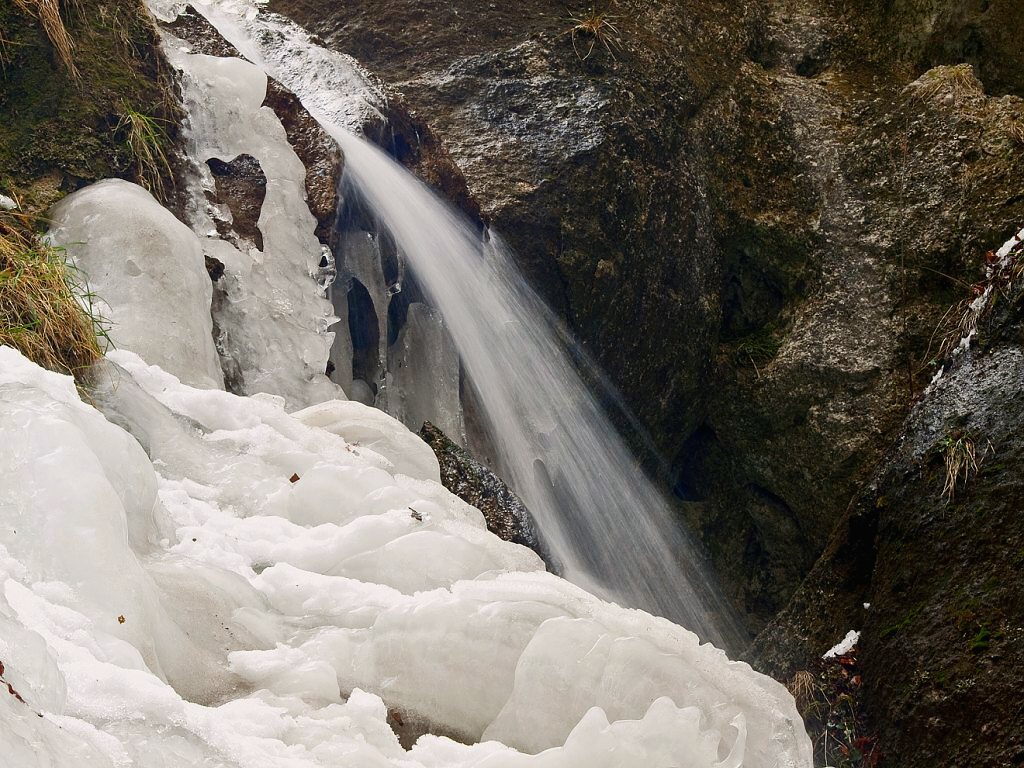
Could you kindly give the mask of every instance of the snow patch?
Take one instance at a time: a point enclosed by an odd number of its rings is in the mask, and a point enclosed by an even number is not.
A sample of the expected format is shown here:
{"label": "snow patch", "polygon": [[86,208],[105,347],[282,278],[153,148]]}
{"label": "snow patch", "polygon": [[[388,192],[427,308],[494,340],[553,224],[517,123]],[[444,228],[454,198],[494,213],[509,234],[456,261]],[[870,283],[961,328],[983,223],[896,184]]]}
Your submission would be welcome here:
{"label": "snow patch", "polygon": [[[860,631],[851,630],[847,634],[841,641],[823,654],[822,659],[828,659],[845,655],[852,651],[860,639]],[[866,603],[864,607],[868,607]]]}

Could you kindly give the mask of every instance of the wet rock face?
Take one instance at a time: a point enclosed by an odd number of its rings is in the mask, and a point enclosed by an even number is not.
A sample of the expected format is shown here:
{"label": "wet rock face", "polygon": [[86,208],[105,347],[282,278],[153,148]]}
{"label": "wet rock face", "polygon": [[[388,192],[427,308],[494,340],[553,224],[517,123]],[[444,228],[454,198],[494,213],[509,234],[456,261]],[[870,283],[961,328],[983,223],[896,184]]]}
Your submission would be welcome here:
{"label": "wet rock face", "polygon": [[[484,216],[518,252],[526,275],[582,336],[666,446],[693,425],[689,403],[701,401],[700,374],[705,371],[718,320],[716,248],[709,236],[703,190],[688,166],[692,149],[684,120],[710,92],[712,69],[734,69],[727,52],[743,49],[743,33],[727,25],[734,12],[726,3],[694,3],[691,16],[666,8],[643,9],[644,20],[624,40],[638,66],[618,66],[601,47],[585,62],[573,50],[567,11],[534,0],[506,9],[500,4],[355,2],[336,7],[297,0],[280,0],[269,7],[312,27],[332,45],[350,53],[400,91],[411,109],[435,131],[462,172]],[[692,34],[705,25],[715,39]],[[648,29],[663,30],[663,41]]]}
{"label": "wet rock face", "polygon": [[439,429],[429,422],[425,422],[418,434],[433,450],[440,464],[442,484],[450,491],[482,512],[489,530],[503,539],[529,547],[547,560],[530,513],[523,503],[505,484],[499,477],[452,441]]}
{"label": "wet rock face", "polygon": [[306,168],[305,186],[307,203],[317,222],[316,236],[323,242],[331,242],[339,199],[339,185],[343,170],[343,158],[336,143],[307,112],[296,96],[275,81],[270,80],[264,105],[270,107],[280,119],[289,141]]}
{"label": "wet rock face", "polygon": [[258,160],[252,156],[243,154],[228,162],[216,159],[212,159],[207,162],[214,180],[217,200],[231,212],[231,223],[217,219],[218,228],[223,225],[222,237],[234,233],[253,242],[258,249],[263,250],[263,237],[257,225],[265,197],[267,180]]}
{"label": "wet rock face", "polygon": [[[1020,689],[1024,682],[1024,601],[1020,578],[1024,564],[1024,483],[1020,480],[1024,459],[1024,415],[1018,405],[1024,395],[1024,294],[1019,279],[1016,287],[1004,288],[990,315],[982,321],[972,349],[949,364],[942,378],[921,398],[902,427],[903,438],[852,504],[818,563],[791,602],[755,643],[751,656],[755,664],[785,680],[808,664],[851,628],[862,630],[858,657],[863,678],[863,700],[889,765],[1018,765],[1024,753],[1019,724]],[[964,456],[970,443],[977,463],[945,493],[951,459]]]}
{"label": "wet rock face", "polygon": [[854,0],[846,4],[857,8],[861,18],[860,31],[872,41],[872,47],[879,51],[894,50],[900,54],[900,59],[914,65],[917,75],[934,66],[965,62],[974,66],[988,93],[995,95],[1013,94],[1024,97],[1024,47],[1020,43],[1019,33],[1024,9],[1012,0],[896,0],[883,5],[869,0]]}
{"label": "wet rock face", "polygon": [[459,209],[473,222],[482,224],[480,205],[470,192],[464,175],[432,127],[411,112],[408,105],[401,96],[393,93],[389,95],[383,122],[378,125],[369,125],[364,128],[367,137],[386,150],[399,162]]}
{"label": "wet rock face", "polygon": [[[809,80],[779,67],[744,80],[729,97],[738,115],[717,120],[718,133],[708,133],[722,246],[727,256],[722,335],[705,422],[674,457],[675,481],[684,498],[706,504],[697,524],[743,607],[762,623],[782,605],[826,542],[832,526],[895,434],[898,423],[934,371],[935,332],[945,311],[964,295],[964,286],[974,281],[986,250],[1024,218],[1017,188],[1024,147],[1012,135],[1023,113],[1019,99],[987,97],[968,67],[937,67],[911,83],[866,89],[856,70]],[[950,204],[950,190],[957,190],[957,204]]]}
{"label": "wet rock face", "polygon": [[[617,3],[611,8],[621,44],[613,57],[598,40],[578,34],[574,51],[569,8],[528,0],[516,5],[362,0],[329,6],[310,0],[273,0],[271,7],[316,30],[329,44],[352,54],[401,93],[416,117],[431,128],[458,167],[482,213],[518,252],[525,274],[570,324],[622,392],[669,462],[668,479],[754,632],[785,604],[826,544],[830,531],[891,440],[931,372],[929,341],[943,314],[974,275],[986,249],[1024,216],[1018,182],[1024,146],[1013,137],[1022,115],[1020,100],[993,96],[1017,91],[1019,47],[999,30],[1024,27],[1023,7],[1007,0],[976,4],[938,0],[874,3],[747,2]],[[947,46],[956,35],[982,35],[984,45]]]}

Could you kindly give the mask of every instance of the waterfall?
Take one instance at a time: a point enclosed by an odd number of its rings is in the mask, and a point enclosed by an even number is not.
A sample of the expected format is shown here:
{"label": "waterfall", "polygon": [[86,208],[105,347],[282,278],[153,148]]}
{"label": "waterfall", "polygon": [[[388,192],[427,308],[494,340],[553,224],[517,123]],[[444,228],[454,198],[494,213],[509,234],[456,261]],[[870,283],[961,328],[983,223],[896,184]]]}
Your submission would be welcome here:
{"label": "waterfall", "polygon": [[577,371],[559,323],[516,270],[513,255],[494,234],[482,240],[476,228],[390,157],[352,132],[353,93],[325,87],[325,83],[359,83],[363,77],[348,58],[317,47],[286,20],[233,12],[234,4],[195,4],[199,11],[242,53],[291,90],[344,151],[347,183],[390,233],[434,305],[441,311],[479,400],[499,463],[498,469],[531,509],[547,546],[566,578],[608,599],[665,616],[697,632],[704,639],[728,647],[739,637],[731,610],[717,592],[713,578],[671,506],[644,473]]}
{"label": "waterfall", "polygon": [[498,454],[499,469],[534,513],[546,543],[568,579],[598,594],[672,618],[710,639],[723,640],[716,615],[724,612],[698,566],[699,558],[671,509],[641,469],[576,370],[554,317],[516,270],[511,252],[495,236],[482,243],[475,228],[379,149],[349,133],[338,137],[345,153],[347,180],[390,232],[434,303],[441,311],[483,408],[491,440]]}

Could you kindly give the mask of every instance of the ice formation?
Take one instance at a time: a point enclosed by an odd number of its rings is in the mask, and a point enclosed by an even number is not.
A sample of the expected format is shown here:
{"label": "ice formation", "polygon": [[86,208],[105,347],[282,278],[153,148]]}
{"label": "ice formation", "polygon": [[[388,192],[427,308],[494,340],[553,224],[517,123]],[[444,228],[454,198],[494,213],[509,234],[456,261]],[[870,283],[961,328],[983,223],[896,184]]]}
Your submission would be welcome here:
{"label": "ice formation", "polygon": [[414,302],[409,306],[406,321],[390,349],[386,387],[388,412],[413,429],[419,429],[427,420],[441,429],[451,440],[461,445],[465,445],[465,426],[460,394],[460,362],[457,350],[438,311],[421,302]]}
{"label": "ice formation", "polygon": [[460,446],[465,444],[465,426],[461,398],[461,368],[458,352],[439,312],[422,302],[414,301],[408,305],[397,338],[392,332],[392,301],[400,301],[403,264],[399,253],[395,258],[398,276],[385,276],[380,237],[366,231],[354,230],[341,237],[338,247],[347,280],[329,293],[338,317],[349,317],[350,311],[359,327],[351,333],[337,332],[330,356],[335,368],[334,380],[340,383],[353,398],[381,408],[414,430],[420,429],[425,421],[430,421]]}
{"label": "ice formation", "polygon": [[96,309],[109,325],[108,333],[114,345],[132,350],[195,386],[223,388],[223,376],[213,343],[210,310],[212,288],[204,267],[204,256],[198,237],[157,202],[149,192],[133,183],[114,179],[94,184],[65,198],[51,210],[50,241],[65,248],[95,296]]}
{"label": "ice formation", "polygon": [[[342,237],[338,251],[342,255],[344,272],[348,279],[339,291],[332,291],[336,313],[340,314],[343,309],[348,319],[350,297],[353,290],[363,290],[368,301],[359,320],[368,326],[363,333],[366,349],[360,351],[367,359],[359,371],[354,370],[353,349],[349,350],[349,360],[338,363],[349,367],[343,380],[350,381],[357,375],[365,386],[375,395],[375,390],[383,381],[388,342],[388,300],[386,280],[383,272],[378,245],[372,236],[365,232],[351,232]],[[356,346],[356,339],[350,337],[344,341]],[[373,404],[375,398],[371,395],[366,404]]]}
{"label": "ice formation", "polygon": [[[241,375],[240,390],[248,394],[262,392],[280,395],[294,408],[344,395],[325,375],[333,334],[327,330],[336,321],[317,281],[323,250],[314,233],[316,223],[305,201],[305,168],[287,139],[284,128],[271,108],[262,106],[267,91],[267,77],[262,70],[240,59],[191,54],[173,41],[166,46],[171,63],[182,73],[183,100],[187,111],[187,149],[200,176],[198,188],[193,182],[190,225],[201,235],[205,252],[225,266],[224,284],[227,295],[217,310],[220,350]],[[213,185],[206,161],[215,158],[227,162],[244,153],[257,159],[267,179],[266,192],[258,222],[264,248],[243,241],[232,243],[218,237],[213,218],[230,219],[230,212],[218,210],[204,203],[203,189]]]}
{"label": "ice formation", "polygon": [[[6,480],[0,503],[0,677],[17,696],[0,687],[0,745],[6,762],[19,768],[399,766],[403,768],[635,766],[810,766],[810,747],[791,698],[784,688],[664,620],[603,602],[544,571],[535,554],[487,533],[481,515],[438,485],[436,461],[408,430],[380,410],[337,400],[288,416],[279,398],[194,389],[123,350],[98,372],[93,406],[82,403],[71,379],[39,369],[9,348],[0,349],[0,471]],[[479,744],[424,734],[407,753],[388,723],[398,721]]]}

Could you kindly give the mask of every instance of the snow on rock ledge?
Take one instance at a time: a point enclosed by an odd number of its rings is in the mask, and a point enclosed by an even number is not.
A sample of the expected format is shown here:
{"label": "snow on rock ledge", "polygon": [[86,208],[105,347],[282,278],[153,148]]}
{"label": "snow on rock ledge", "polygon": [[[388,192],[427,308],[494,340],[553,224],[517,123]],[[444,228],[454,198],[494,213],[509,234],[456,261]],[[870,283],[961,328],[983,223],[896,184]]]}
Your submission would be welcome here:
{"label": "snow on rock ledge", "polygon": [[[108,419],[79,399],[71,379],[41,370],[8,348],[0,348],[0,474],[9,479],[0,498],[0,662],[22,702],[0,687],[0,747],[21,768],[90,768],[94,766],[287,768],[393,766],[420,768],[809,767],[812,753],[792,700],[784,688],[666,621],[608,604],[545,572],[533,552],[488,534],[480,514],[438,485],[435,468],[402,442],[393,422],[373,424],[355,403],[325,403],[299,420],[285,413],[279,400],[193,389],[127,351],[114,352],[93,398]],[[502,739],[469,745],[427,734],[407,753],[387,723],[388,709],[465,740]]]}
{"label": "snow on rock ledge", "polygon": [[180,222],[143,188],[120,179],[101,181],[72,194],[54,206],[50,214],[53,223],[49,236],[55,244],[64,247],[78,268],[87,276],[89,288],[98,296],[100,313],[111,323],[110,338],[116,346],[137,352],[190,384],[206,388],[223,388],[223,377],[213,341],[210,310],[212,291],[199,238],[184,224]]}

